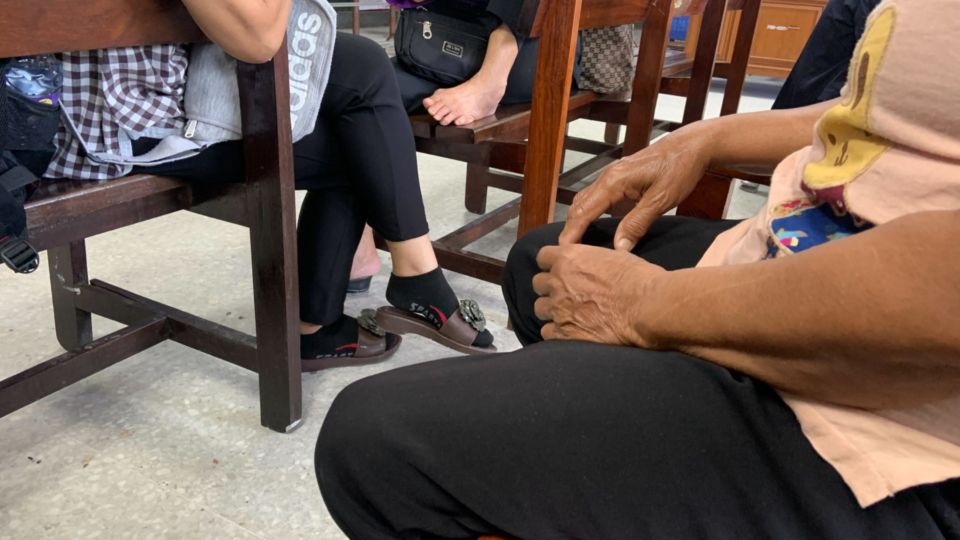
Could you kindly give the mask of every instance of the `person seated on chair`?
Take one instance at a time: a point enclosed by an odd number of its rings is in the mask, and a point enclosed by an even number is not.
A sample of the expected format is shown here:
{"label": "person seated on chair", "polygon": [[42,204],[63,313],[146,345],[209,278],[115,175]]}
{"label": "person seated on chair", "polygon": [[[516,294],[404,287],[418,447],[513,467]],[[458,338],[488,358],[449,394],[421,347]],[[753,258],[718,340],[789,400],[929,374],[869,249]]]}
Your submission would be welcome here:
{"label": "person seated on chair", "polygon": [[[490,33],[483,64],[479,72],[461,84],[450,87],[409,71],[395,56],[393,62],[404,105],[410,114],[426,112],[442,125],[465,125],[494,114],[499,105],[527,103],[532,100],[538,45],[538,40],[526,39],[516,32],[523,3],[516,0],[388,0],[394,7],[409,8],[425,5],[436,12],[453,17],[462,17],[464,13],[481,12],[499,19],[502,23]],[[381,268],[371,229],[366,228],[353,262],[349,292],[365,292],[369,289],[372,278]]]}
{"label": "person seated on chair", "polygon": [[[396,351],[400,339],[381,328],[420,332],[464,352],[493,351],[491,333],[474,329],[440,270],[430,242],[420,189],[413,136],[389,60],[382,48],[366,38],[335,33],[332,9],[321,0],[182,0],[196,22],[216,45],[164,45],[64,54],[63,107],[67,121],[58,134],[57,150],[46,176],[101,181],[136,172],[182,177],[198,184],[244,181],[243,142],[239,140],[239,105],[236,99],[236,76],[228,55],[247,62],[269,61],[289,34],[294,138],[302,134],[293,147],[296,188],[307,191],[300,214],[298,233],[301,347],[304,371],[346,363],[380,361]],[[393,260],[393,272],[386,294],[393,307],[357,320],[342,313],[352,258],[365,224],[370,223],[387,241]],[[471,316],[478,317],[476,305],[469,304]]]}
{"label": "person seated on chair", "polygon": [[412,8],[423,5],[433,11],[456,18],[463,17],[464,13],[481,12],[499,19],[501,23],[490,34],[482,66],[476,74],[460,84],[450,87],[410,72],[396,57],[393,61],[405,106],[410,113],[426,111],[442,125],[464,125],[494,114],[500,104],[529,103],[532,98],[537,52],[537,40],[526,40],[516,32],[523,3],[516,0],[387,0],[397,7]]}
{"label": "person seated on chair", "polygon": [[[442,360],[387,372],[349,385],[333,403],[319,437],[315,458],[318,480],[327,508],[348,536],[356,538],[473,538],[484,535],[530,538],[955,538],[960,532],[960,256],[960,74],[958,69],[960,4],[952,0],[886,0],[872,13],[851,65],[850,82],[840,100],[804,108],[737,115],[694,123],[613,165],[575,200],[567,222],[535,230],[517,243],[508,260],[503,284],[512,323],[525,349],[483,360]],[[754,219],[738,222],[661,216],[691,192],[709,165],[777,164],[768,205]],[[627,198],[637,205],[624,219],[597,219],[606,209]]]}
{"label": "person seated on chair", "polygon": [[881,0],[829,0],[802,52],[790,72],[773,105],[772,109],[785,109],[805,106],[830,100],[839,96],[843,86],[847,81],[847,70],[856,45],[864,31],[867,18]]}

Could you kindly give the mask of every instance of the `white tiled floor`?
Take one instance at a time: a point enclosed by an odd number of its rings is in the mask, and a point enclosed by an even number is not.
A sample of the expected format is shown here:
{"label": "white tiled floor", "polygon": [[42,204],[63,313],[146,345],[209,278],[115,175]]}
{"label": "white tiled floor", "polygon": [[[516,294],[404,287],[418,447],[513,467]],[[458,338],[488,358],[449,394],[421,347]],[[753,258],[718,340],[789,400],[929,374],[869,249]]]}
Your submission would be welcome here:
{"label": "white tiled floor", "polygon": [[[325,412],[336,393],[353,380],[394,367],[449,356],[450,351],[413,336],[391,362],[382,365],[340,369],[304,377],[305,426],[291,435],[278,435],[259,427],[256,380],[250,373],[176,344],[163,344],[0,420],[0,539],[73,538],[341,538],[319,496],[312,468],[313,446]],[[92,275],[241,330],[252,332],[252,296],[246,230],[184,212],[90,239],[88,247]],[[16,276],[0,271],[0,380],[61,351],[54,337],[46,268],[30,276]],[[442,234],[463,225],[472,216],[462,209],[464,164],[421,155],[422,188],[434,234]],[[517,348],[517,341],[505,328],[507,315],[498,287],[450,273],[451,284],[461,295],[476,298],[488,313],[501,351]],[[763,80],[749,83],[742,110],[767,109],[777,86]],[[349,298],[348,313],[383,304],[388,263],[368,295]],[[516,231],[507,228],[477,244],[476,249],[503,256]],[[737,191],[730,214],[745,217],[762,205],[763,197]],[[663,96],[659,109],[661,118],[679,117],[682,100]],[[600,138],[602,125],[580,120],[572,129],[577,135]],[[117,326],[97,319],[96,332],[101,336]],[[508,201],[513,195],[493,192],[491,206]],[[707,108],[714,115],[720,104],[715,92]]]}

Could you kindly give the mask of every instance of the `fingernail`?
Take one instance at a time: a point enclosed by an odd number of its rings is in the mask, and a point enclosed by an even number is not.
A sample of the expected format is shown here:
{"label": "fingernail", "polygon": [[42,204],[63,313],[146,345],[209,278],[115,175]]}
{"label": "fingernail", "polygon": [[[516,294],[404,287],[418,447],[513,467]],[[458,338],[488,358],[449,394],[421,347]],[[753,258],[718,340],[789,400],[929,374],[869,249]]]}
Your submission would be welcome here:
{"label": "fingernail", "polygon": [[616,244],[616,249],[624,251],[632,251],[635,244],[627,239],[620,239]]}

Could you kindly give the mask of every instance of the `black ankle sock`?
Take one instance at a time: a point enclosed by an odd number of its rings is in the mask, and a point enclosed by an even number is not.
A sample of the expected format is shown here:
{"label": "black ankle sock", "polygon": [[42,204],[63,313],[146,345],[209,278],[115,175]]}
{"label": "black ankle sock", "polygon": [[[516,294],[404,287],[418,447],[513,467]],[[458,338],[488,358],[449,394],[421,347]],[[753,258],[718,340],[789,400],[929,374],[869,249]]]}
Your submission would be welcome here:
{"label": "black ankle sock", "polygon": [[[439,329],[445,324],[448,318],[454,314],[459,307],[459,300],[447,282],[440,267],[430,272],[412,277],[401,277],[391,274],[386,294],[387,299],[393,306],[413,313],[427,320]],[[472,345],[480,347],[489,347],[493,342],[493,336],[487,331],[480,332]]]}
{"label": "black ankle sock", "polygon": [[354,356],[357,350],[358,336],[357,320],[344,314],[337,322],[325,326],[313,334],[301,335],[301,358],[329,358]]}

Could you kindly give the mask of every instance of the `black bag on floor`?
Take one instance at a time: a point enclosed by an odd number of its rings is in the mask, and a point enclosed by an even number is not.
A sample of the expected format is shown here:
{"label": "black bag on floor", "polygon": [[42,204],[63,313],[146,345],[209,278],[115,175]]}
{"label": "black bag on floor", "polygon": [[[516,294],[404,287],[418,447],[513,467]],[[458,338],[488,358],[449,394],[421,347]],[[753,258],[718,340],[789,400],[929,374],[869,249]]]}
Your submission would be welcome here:
{"label": "black bag on floor", "polygon": [[499,18],[483,10],[468,11],[461,8],[444,7],[444,2],[436,2],[427,7],[423,6],[401,12],[395,37],[395,47],[398,61],[408,72],[448,87],[461,84],[476,74],[483,64],[490,35],[500,24]]}

